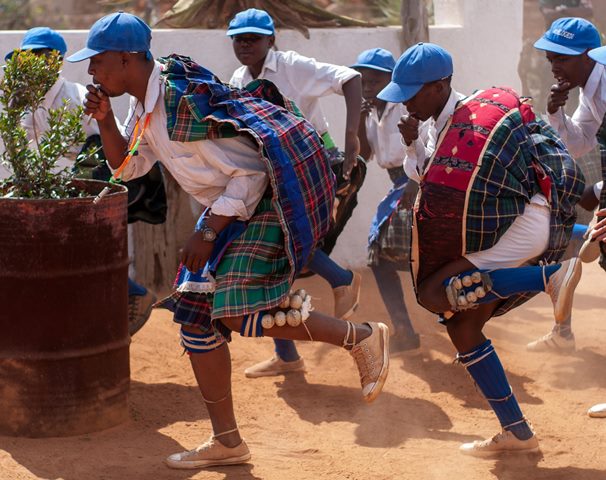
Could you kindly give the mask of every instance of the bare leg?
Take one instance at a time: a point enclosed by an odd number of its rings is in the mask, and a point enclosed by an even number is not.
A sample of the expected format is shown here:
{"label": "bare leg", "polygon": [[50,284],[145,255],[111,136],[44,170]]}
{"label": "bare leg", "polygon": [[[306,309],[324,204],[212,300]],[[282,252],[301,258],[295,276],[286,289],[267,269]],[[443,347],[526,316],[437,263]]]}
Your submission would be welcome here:
{"label": "bare leg", "polygon": [[[331,344],[337,346],[344,346],[345,340],[358,342],[368,337],[371,333],[371,328],[366,324],[356,324],[350,323],[350,329],[353,328],[348,337],[348,322],[316,312],[312,312],[304,325],[293,327],[287,325],[264,330],[264,335],[269,337],[294,340],[311,340]],[[236,318],[222,319],[222,322],[229,328],[234,331],[240,331],[242,321],[242,317]],[[310,331],[308,332],[305,327]]]}
{"label": "bare leg", "polygon": [[[217,435],[237,428],[231,393],[231,360],[228,346],[226,342],[215,350],[205,353],[190,355],[191,364],[201,393],[205,401],[212,425],[214,434]],[[226,446],[231,447],[239,445],[242,440],[237,429],[236,431],[220,437],[219,441]],[[195,333],[200,331],[194,328],[183,326],[184,331]]]}

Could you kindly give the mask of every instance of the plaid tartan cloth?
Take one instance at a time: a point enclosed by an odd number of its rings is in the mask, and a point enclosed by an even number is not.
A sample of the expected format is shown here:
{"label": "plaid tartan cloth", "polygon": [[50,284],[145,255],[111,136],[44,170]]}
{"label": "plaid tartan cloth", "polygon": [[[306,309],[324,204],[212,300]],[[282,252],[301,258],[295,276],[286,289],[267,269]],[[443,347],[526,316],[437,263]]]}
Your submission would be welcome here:
{"label": "plaid tartan cloth", "polygon": [[264,80],[253,82],[244,89],[234,89],[222,83],[210,72],[186,57],[172,55],[157,60],[164,65],[162,74],[166,81],[165,101],[168,120],[167,127],[171,140],[184,142],[220,138],[237,134],[249,134],[258,145],[260,154],[266,165],[273,193],[274,208],[277,212],[285,237],[285,249],[291,268],[290,279],[291,283],[307,262],[309,257],[329,229],[334,196],[334,176],[331,171],[327,155],[320,138],[311,124],[301,117],[293,102],[283,97],[271,82]]}
{"label": "plaid tartan cloth", "polygon": [[378,205],[377,210],[371,224],[368,240],[368,249],[367,266],[378,266],[382,259],[395,263],[399,270],[407,270],[409,266],[412,219],[412,210],[400,209],[400,198],[409,178],[404,173],[403,168],[395,168],[387,170],[394,185]]}
{"label": "plaid tartan cloth", "polygon": [[[529,101],[519,98],[515,92],[504,88],[493,88],[478,92],[459,103],[440,138],[428,170],[422,181],[419,208],[416,213],[419,235],[415,242],[422,253],[420,265],[413,265],[417,283],[441,266],[465,254],[485,250],[495,245],[519,215],[523,214],[526,205],[535,194],[543,193],[550,203],[551,217],[549,246],[540,260],[546,263],[558,261],[566,249],[576,217],[575,207],[584,189],[583,175],[554,129],[536,116]],[[500,315],[530,298],[532,294],[510,297],[495,314]],[[440,233],[433,231],[436,224]]]}
{"label": "plaid tartan cloth", "polygon": [[272,308],[278,305],[288,293],[291,285],[290,276],[291,269],[285,250],[284,234],[280,220],[270,198],[263,198],[259,204],[250,220],[240,228],[245,222],[234,222],[235,226],[233,233],[222,231],[209,261],[210,273],[214,278],[215,288],[213,293],[198,293],[196,286],[209,281],[202,272],[191,273],[181,264],[176,281],[176,291],[168,297],[157,303],[156,307],[165,308],[174,313],[174,322],[199,328],[203,334],[214,334],[217,339],[230,339],[230,331],[218,319],[243,316]]}
{"label": "plaid tartan cloth", "polygon": [[[542,260],[548,263],[559,259],[567,246],[576,217],[575,206],[584,190],[584,177],[555,130],[534,114],[531,104],[522,98],[517,111],[511,114],[496,129],[484,153],[482,164],[469,193],[467,217],[466,253],[484,250],[494,245],[518,216],[524,212],[525,206],[534,194],[542,193],[550,200],[551,212],[551,232],[549,245]],[[539,177],[544,174],[550,181],[542,181]],[[505,110],[505,105],[499,104]]]}

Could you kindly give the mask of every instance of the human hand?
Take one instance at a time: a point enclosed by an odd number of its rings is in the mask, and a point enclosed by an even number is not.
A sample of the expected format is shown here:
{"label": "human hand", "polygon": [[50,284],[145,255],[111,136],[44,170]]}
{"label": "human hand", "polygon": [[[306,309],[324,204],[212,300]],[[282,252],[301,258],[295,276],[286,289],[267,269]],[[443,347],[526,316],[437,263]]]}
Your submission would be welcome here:
{"label": "human hand", "polygon": [[597,218],[602,217],[602,219],[597,222],[593,227],[591,233],[591,241],[599,241],[606,242],[606,208],[597,211],[596,214]]}
{"label": "human hand", "polygon": [[347,133],[345,141],[345,158],[343,166],[343,176],[347,181],[350,177],[351,171],[357,163],[357,157],[359,153],[360,149],[360,144],[359,139],[356,133]]}
{"label": "human hand", "polygon": [[400,118],[400,120],[398,124],[398,128],[407,146],[410,146],[414,141],[418,139],[419,135],[419,125],[420,123],[418,119],[410,115],[405,115]]}
{"label": "human hand", "polygon": [[109,97],[97,86],[89,84],[86,87],[88,91],[85,96],[84,107],[84,113],[99,121],[103,121],[111,111],[111,103]]}
{"label": "human hand", "polygon": [[549,114],[555,114],[559,108],[563,107],[566,103],[568,99],[568,95],[572,85],[568,82],[563,82],[553,85],[552,85],[549,96],[547,104],[547,110]]}
{"label": "human hand", "polygon": [[371,112],[374,106],[373,102],[368,100],[364,100],[362,101],[361,110],[361,116],[362,118],[366,118]]}
{"label": "human hand", "polygon": [[404,188],[401,196],[400,203],[400,209],[411,209],[413,205],[416,198],[419,187],[419,184],[413,180],[409,179]]}
{"label": "human hand", "polygon": [[188,240],[181,252],[181,261],[187,268],[190,272],[195,273],[200,269],[204,267],[210,257],[215,243],[203,240],[201,232],[195,232]]}

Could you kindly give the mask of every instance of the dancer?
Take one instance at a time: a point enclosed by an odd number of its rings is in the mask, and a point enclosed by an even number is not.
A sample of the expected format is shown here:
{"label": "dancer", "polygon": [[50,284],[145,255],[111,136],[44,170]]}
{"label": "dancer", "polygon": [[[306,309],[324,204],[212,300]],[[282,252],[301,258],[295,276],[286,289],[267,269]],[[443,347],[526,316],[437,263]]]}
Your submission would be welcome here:
{"label": "dancer", "polygon": [[524,102],[511,90],[495,88],[478,92],[458,102],[451,102],[453,66],[450,54],[437,45],[420,43],[407,50],[396,64],[391,82],[377,97],[385,101],[404,103],[410,115],[421,121],[447,117],[430,159],[421,158],[408,168],[420,174],[420,189],[415,206],[412,257],[413,278],[419,303],[429,310],[439,314],[458,353],[457,360],[464,365],[497,416],[503,431],[490,439],[461,445],[461,452],[476,456],[494,455],[504,452],[533,452],[540,449],[536,435],[522,412],[492,343],[483,335],[483,326],[491,317],[502,314],[540,291],[548,292],[554,304],[555,319],[560,322],[569,317],[575,287],[580,277],[581,265],[577,258],[554,264],[564,251],[575,220],[574,206],[584,186],[582,176],[554,131],[535,116],[530,105]]}
{"label": "dancer", "polygon": [[[234,53],[242,65],[233,74],[229,84],[241,89],[256,79],[266,79],[275,84],[284,95],[293,100],[320,135],[334,166],[339,160],[339,152],[328,130],[328,123],[321,108],[320,99],[326,95],[336,94],[344,96],[347,111],[346,118],[345,152],[342,167],[344,178],[348,179],[356,161],[359,148],[357,133],[362,93],[359,73],[347,67],[320,62],[293,51],[285,52],[273,49],[275,42],[275,31],[273,19],[266,11],[253,8],[237,13],[230,23],[226,34],[232,38]],[[326,280],[333,290],[334,306],[334,317],[348,319],[358,307],[361,284],[361,275],[343,268],[335,262],[321,249],[317,249],[306,268]],[[244,374],[250,378],[279,375],[290,372],[305,371],[304,359],[299,355],[294,342],[288,340],[274,339],[275,355],[246,369]],[[333,226],[328,234],[333,244],[351,214],[350,210],[346,218],[341,218],[338,233]],[[347,202],[353,211],[356,200],[355,198],[340,199],[343,203]],[[361,186],[363,177],[357,186]]]}
{"label": "dancer", "polygon": [[[385,325],[371,322],[359,325],[311,312],[310,297],[301,291],[290,294],[292,283],[328,228],[334,188],[326,151],[311,124],[291,112],[292,104],[269,83],[261,82],[250,91],[234,90],[188,58],[175,55],[154,61],[150,53],[151,30],[140,18],[120,11],[97,20],[89,32],[87,47],[68,58],[69,62],[90,59],[88,70],[95,85],[89,85],[85,109],[98,121],[108,163],[118,178],[134,178],[148,171],[158,157],[185,191],[206,207],[193,234],[184,247],[175,293],[161,304],[174,312],[174,321],[181,324],[182,345],[188,353],[214,432],[209,440],[195,449],[167,457],[168,467],[182,469],[245,463],[251,455],[237,428],[231,394],[231,363],[228,345],[232,330],[249,337],[267,336],[290,339],[319,341],[347,348],[359,369],[363,396],[367,402],[373,401],[382,389],[388,370],[388,331]],[[111,115],[111,97],[130,94],[131,108],[124,127],[125,138]],[[260,97],[271,98],[283,108]]]}

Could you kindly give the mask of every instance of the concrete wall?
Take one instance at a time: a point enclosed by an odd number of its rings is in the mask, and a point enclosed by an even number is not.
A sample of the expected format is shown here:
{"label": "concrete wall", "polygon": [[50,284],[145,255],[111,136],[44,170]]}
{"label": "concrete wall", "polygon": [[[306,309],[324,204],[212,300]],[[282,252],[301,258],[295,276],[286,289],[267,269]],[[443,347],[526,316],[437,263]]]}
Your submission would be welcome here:
{"label": "concrete wall", "polygon": [[[436,0],[436,19],[441,23],[430,28],[430,40],[443,46],[452,53],[455,63],[454,87],[464,93],[494,85],[508,85],[519,89],[519,81],[516,70],[522,35],[522,0],[490,0],[490,8],[486,8],[487,2],[480,0]],[[347,65],[353,63],[358,53],[366,48],[381,47],[391,50],[396,56],[401,52],[397,27],[369,29],[343,28],[339,29],[312,29],[309,41],[296,31],[280,31],[277,37],[277,47],[282,50],[292,49],[323,61]],[[176,52],[190,56],[227,81],[238,64],[233,54],[230,41],[223,31],[185,30],[156,30],[151,48],[155,56],[161,56]],[[359,267],[365,264],[367,231],[377,203],[387,191],[390,183],[385,172],[371,163],[368,176],[360,197],[360,203],[341,238],[334,253],[334,258],[346,266]],[[342,145],[344,128],[344,100],[339,97],[324,99],[323,106],[336,141]],[[90,77],[86,74],[87,62],[76,64],[66,64],[63,73],[70,80],[88,84]],[[7,31],[0,33],[0,53],[7,52],[18,46],[23,32]],[[64,31],[70,54],[85,45],[87,32],[77,31]],[[125,116],[126,98],[115,100],[115,110],[120,119]]]}

